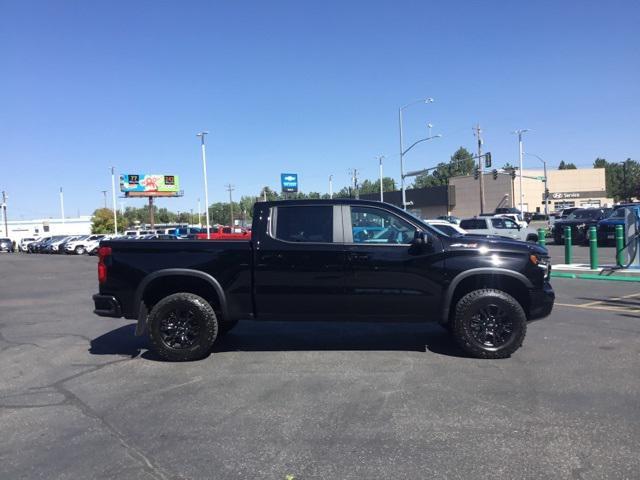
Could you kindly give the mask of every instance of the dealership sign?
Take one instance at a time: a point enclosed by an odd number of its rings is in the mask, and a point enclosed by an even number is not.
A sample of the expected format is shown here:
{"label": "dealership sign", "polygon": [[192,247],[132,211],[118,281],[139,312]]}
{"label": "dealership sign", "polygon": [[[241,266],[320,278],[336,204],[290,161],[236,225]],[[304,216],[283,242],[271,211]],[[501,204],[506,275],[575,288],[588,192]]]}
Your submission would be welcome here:
{"label": "dealership sign", "polygon": [[281,173],[281,188],[282,192],[287,193],[298,193],[298,175],[290,173]]}
{"label": "dealership sign", "polygon": [[[572,192],[554,192],[549,195],[551,199],[556,200],[578,199],[583,198],[599,198],[606,197],[606,191],[600,190],[602,191],[594,191]],[[543,201],[544,199],[544,192],[543,194]]]}
{"label": "dealership sign", "polygon": [[120,177],[120,189],[127,197],[173,196],[179,196],[179,177],[175,175],[139,174],[122,174]]}

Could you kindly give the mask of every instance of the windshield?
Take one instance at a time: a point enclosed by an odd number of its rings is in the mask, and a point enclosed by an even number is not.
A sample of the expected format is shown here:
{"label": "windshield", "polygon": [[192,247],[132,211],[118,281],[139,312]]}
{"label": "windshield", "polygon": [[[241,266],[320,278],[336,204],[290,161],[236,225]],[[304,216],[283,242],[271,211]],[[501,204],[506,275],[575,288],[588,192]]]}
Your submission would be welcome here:
{"label": "windshield", "polygon": [[592,210],[590,209],[585,209],[583,210],[577,210],[573,212],[573,213],[569,215],[568,219],[593,219],[597,218],[601,215],[601,211],[597,209]]}

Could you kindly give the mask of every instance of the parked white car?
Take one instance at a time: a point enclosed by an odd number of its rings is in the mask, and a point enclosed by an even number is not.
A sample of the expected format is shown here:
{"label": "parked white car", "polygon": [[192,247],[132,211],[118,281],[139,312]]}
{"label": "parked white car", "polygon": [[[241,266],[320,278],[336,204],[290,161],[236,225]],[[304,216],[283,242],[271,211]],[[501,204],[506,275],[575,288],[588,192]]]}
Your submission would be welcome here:
{"label": "parked white car", "polygon": [[446,220],[425,220],[426,223],[432,226],[437,230],[445,235],[449,236],[462,235],[468,233],[458,225],[450,222]]}
{"label": "parked white car", "polygon": [[538,236],[536,230],[528,228],[523,228],[511,219],[498,216],[492,217],[476,217],[464,219],[460,222],[460,227],[471,234],[489,235],[493,235],[505,237],[523,241],[538,242]]}
{"label": "parked white car", "polygon": [[80,255],[86,253],[87,249],[87,244],[94,241],[98,240],[98,241],[105,237],[105,235],[99,234],[94,235],[90,235],[82,237],[81,238],[71,242],[68,242],[65,246],[65,252],[68,253]]}
{"label": "parked white car", "polygon": [[30,243],[34,242],[38,240],[38,238],[32,237],[25,237],[20,240],[19,245],[19,250],[23,252],[27,252],[29,243]]}

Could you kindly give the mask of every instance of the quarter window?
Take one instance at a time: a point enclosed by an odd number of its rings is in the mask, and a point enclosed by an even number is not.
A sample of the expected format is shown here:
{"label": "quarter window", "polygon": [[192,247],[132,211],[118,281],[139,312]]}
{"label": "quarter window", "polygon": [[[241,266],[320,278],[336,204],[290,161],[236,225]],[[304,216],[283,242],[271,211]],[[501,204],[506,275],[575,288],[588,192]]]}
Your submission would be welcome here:
{"label": "quarter window", "polygon": [[412,225],[399,217],[389,212],[376,208],[352,206],[351,211],[352,234],[354,243],[387,244],[408,244],[414,239],[416,228]]}
{"label": "quarter window", "polygon": [[291,242],[296,242],[329,243],[333,242],[333,206],[288,206],[275,208],[276,218],[274,237],[278,239]]}

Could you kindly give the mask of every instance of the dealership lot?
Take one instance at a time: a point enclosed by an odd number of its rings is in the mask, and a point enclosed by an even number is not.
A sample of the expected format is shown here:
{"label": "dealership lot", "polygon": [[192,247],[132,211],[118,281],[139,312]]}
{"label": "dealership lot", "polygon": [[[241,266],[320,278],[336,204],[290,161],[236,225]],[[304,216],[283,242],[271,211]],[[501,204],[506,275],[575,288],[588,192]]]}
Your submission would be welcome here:
{"label": "dealership lot", "polygon": [[128,321],[93,316],[91,297],[97,287],[94,257],[78,256],[48,256],[0,254],[0,478],[286,478],[454,478],[637,478],[640,462],[637,453],[640,442],[640,289],[637,284],[554,279],[558,303],[550,318],[531,324],[523,348],[508,360],[492,361],[465,358],[437,325],[243,322],[215,347],[213,355],[200,362],[177,364],[160,362],[146,351],[146,341],[133,336],[134,325]]}

